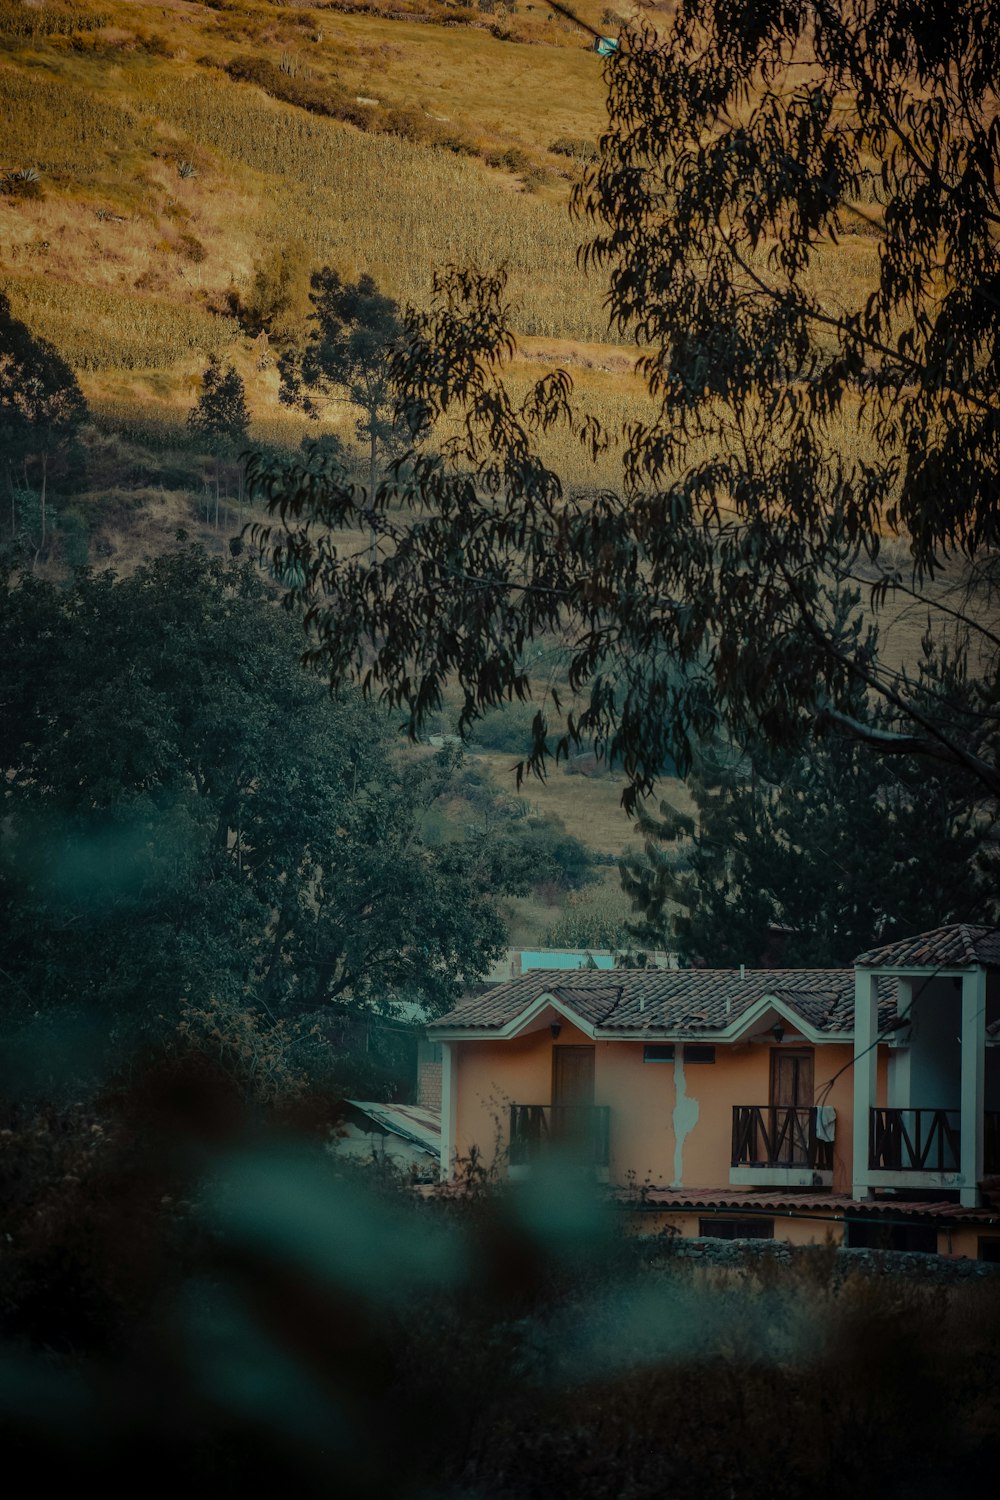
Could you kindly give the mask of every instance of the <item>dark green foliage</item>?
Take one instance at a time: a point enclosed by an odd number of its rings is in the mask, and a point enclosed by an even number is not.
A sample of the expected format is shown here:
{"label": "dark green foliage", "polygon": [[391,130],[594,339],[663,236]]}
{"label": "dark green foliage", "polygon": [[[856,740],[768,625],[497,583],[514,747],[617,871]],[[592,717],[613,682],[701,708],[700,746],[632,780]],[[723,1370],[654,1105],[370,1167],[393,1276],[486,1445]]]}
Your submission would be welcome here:
{"label": "dark green foliage", "polygon": [[212,355],[202,379],[202,390],[197,403],[188,415],[188,425],[192,432],[216,452],[232,451],[245,441],[250,423],[250,414],[246,403],[244,382],[232,364],[223,369],[219,357]]}
{"label": "dark green foliage", "polygon": [[12,316],[8,298],[0,292],[0,461],[6,486],[16,507],[14,492],[20,490],[37,502],[37,527],[25,541],[36,556],[43,550],[48,536],[50,487],[67,490],[81,485],[83,462],[77,436],[87,416],[87,405],[71,367],[46,340],[34,336],[26,325]]}
{"label": "dark green foliage", "polygon": [[[857,742],[831,736],[809,747],[808,753],[777,753],[764,746],[692,781],[699,825],[662,802],[661,817],[639,815],[646,851],[622,862],[623,885],[639,914],[630,925],[634,942],[677,950],[685,961],[713,966],[846,967],[864,950],[953,921],[996,921],[996,808],[970,804],[964,778],[952,768],[911,758],[877,759]],[[970,692],[960,664],[931,655],[923,663],[923,699],[945,701],[956,723]]]}
{"label": "dark green foliage", "polygon": [[29,576],[7,579],[0,595],[0,629],[6,646],[0,664],[0,757],[5,768],[0,853],[0,967],[5,972],[6,1036],[23,1024],[25,1048],[50,1014],[71,1014],[96,1027],[108,1051],[144,1032],[174,1032],[184,999],[202,1015],[216,1005],[238,1030],[242,1008],[262,1017],[349,1016],[405,998],[439,1010],[455,999],[460,982],[486,970],[507,938],[494,899],[511,883],[506,856],[498,841],[485,835],[432,850],[421,838],[422,815],[450,786],[449,764],[395,765],[388,722],[352,696],[335,701],[297,668],[293,623],[269,601],[254,569],[210,560],[195,548],[144,566],[128,579],[85,573],[62,591]]}
{"label": "dark green foliage", "polygon": [[79,490],[84,480],[84,455],[78,436],[87,415],[87,406],[73,371],[50,343],[33,335],[27,326],[12,316],[8,298],[0,292],[0,460],[9,498],[11,544],[15,550],[37,562],[45,553],[56,517],[51,492]]}
{"label": "dark green foliage", "polygon": [[280,398],[318,420],[333,400],[346,398],[360,410],[355,432],[367,449],[369,488],[372,499],[378,486],[383,456],[403,435],[396,419],[390,381],[390,357],[402,331],[397,303],[380,293],[371,277],[363,274],[356,283],[344,282],[331,267],[324,267],[311,277],[309,329],[302,354],[289,350],[279,358]]}
{"label": "dark green foliage", "polygon": [[521,752],[530,733],[535,711],[530,704],[523,702],[513,702],[489,711],[477,722],[475,732],[475,743],[487,750],[515,754]]}
{"label": "dark green foliage", "polygon": [[[336,605],[309,618],[315,657],[339,681],[351,673],[408,710],[415,729],[456,677],[465,692],[462,725],[530,687],[525,650],[547,632],[572,643],[570,682],[585,708],[568,718],[557,754],[588,737],[625,765],[633,802],[669,761],[685,772],[699,743],[715,736],[791,750],[821,727],[860,739],[881,756],[918,754],[950,762],[993,796],[1000,790],[994,721],[965,719],[959,730],[889,663],[858,612],[865,586],[877,610],[890,597],[913,597],[970,640],[978,671],[995,682],[1000,642],[989,626],[998,528],[1000,347],[995,19],[987,0],[959,0],[931,24],[909,1],[683,0],[659,32],[636,30],[607,64],[610,126],[574,200],[593,235],[582,256],[608,279],[612,328],[638,341],[653,412],[624,431],[621,490],[569,499],[541,456],[541,434],[562,422],[595,452],[607,441],[595,423],[574,414],[570,377],[557,370],[516,401],[502,376],[513,345],[502,275],[450,269],[438,276],[432,309],[409,315],[394,370],[415,445],[403,483],[363,518],[393,544],[366,569],[338,556],[324,529],[359,525],[364,502],[343,487],[322,494],[255,474],[276,515],[293,528],[305,571]],[[813,291],[817,259],[855,213],[874,160],[882,170],[877,287],[861,306],[821,307]],[[860,689],[892,710],[891,727],[877,731],[851,711]],[[874,456],[852,458],[841,437],[854,413]],[[954,606],[924,588],[947,560],[956,589]],[[548,727],[540,714],[534,723],[532,767],[544,765]],[[884,537],[895,529],[902,539],[903,563],[886,558]],[[456,434],[438,453],[429,443],[440,423]],[[410,502],[412,517],[389,517]]]}

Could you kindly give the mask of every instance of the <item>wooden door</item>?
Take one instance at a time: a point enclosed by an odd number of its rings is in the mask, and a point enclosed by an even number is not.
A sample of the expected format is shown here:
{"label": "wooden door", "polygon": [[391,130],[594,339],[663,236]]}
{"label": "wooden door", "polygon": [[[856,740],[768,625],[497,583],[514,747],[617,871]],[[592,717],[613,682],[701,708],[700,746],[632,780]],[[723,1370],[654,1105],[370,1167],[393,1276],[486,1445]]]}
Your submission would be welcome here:
{"label": "wooden door", "polygon": [[782,1164],[805,1165],[809,1162],[810,1118],[807,1112],[814,1104],[814,1057],[811,1049],[773,1048],[770,1055],[770,1095],[769,1130],[773,1147],[780,1141],[776,1154]]}
{"label": "wooden door", "polygon": [[553,1060],[552,1083],[552,1105],[557,1106],[592,1106],[594,1102],[595,1056],[596,1047],[587,1045],[554,1045],[552,1051]]}
{"label": "wooden door", "polygon": [[552,1051],[552,1100],[550,1133],[553,1140],[572,1156],[586,1160],[593,1127],[593,1109],[595,1089],[595,1047],[590,1045],[554,1045]]}

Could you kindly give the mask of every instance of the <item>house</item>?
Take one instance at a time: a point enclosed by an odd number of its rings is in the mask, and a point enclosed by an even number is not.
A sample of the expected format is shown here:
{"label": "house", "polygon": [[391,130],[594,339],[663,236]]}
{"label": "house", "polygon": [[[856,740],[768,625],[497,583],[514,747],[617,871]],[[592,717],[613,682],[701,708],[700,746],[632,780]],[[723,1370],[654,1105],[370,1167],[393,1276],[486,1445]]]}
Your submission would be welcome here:
{"label": "house", "polygon": [[474,1147],[512,1177],[528,1173],[544,1152],[559,1152],[568,1169],[592,1172],[612,1190],[687,1233],[780,1232],[790,1239],[845,1238],[852,1244],[878,1240],[991,1256],[1000,1245],[1000,1215],[985,1200],[1000,1165],[1000,930],[957,924],[864,954],[849,970],[581,970],[570,973],[530,972],[470,999],[427,1029],[441,1049],[442,1174],[449,1178]]}

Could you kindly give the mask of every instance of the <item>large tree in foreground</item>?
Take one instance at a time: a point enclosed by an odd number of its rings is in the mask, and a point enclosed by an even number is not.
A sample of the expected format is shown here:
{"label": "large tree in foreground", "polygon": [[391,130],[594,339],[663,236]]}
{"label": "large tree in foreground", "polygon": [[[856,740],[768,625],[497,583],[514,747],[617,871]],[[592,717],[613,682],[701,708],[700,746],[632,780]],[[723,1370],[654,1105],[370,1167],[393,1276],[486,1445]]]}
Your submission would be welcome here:
{"label": "large tree in foreground", "polygon": [[507,940],[495,899],[509,882],[507,854],[481,837],[434,846],[422,836],[427,813],[450,785],[450,769],[433,761],[399,766],[387,719],[351,693],[336,700],[298,668],[293,622],[269,600],[252,565],[223,564],[190,547],[145,565],[128,578],[86,573],[61,590],[28,574],[1,579],[0,756],[5,771],[0,801],[0,950],[6,1027],[37,1015],[77,1013],[98,1019],[105,1042],[138,1028],[174,1027],[185,999],[203,1015],[215,1004],[230,1016],[242,1009],[265,1025],[318,1012],[355,1014],[403,999],[442,1009],[459,993],[461,980],[481,975]]}
{"label": "large tree in foreground", "polygon": [[[582,255],[594,273],[608,275],[611,327],[639,342],[652,413],[624,431],[622,485],[615,491],[570,498],[539,456],[539,435],[565,422],[596,452],[606,435],[573,415],[570,378],[557,370],[515,402],[502,375],[514,344],[501,276],[451,270],[439,276],[432,310],[411,314],[394,369],[415,444],[407,482],[367,497],[294,466],[253,476],[282,526],[261,538],[302,564],[314,657],[337,681],[352,675],[420,720],[452,677],[465,689],[465,724],[506,696],[528,694],[527,645],[553,633],[571,646],[570,684],[583,706],[567,718],[566,736],[586,735],[624,762],[634,793],[648,788],[668,758],[684,770],[697,741],[722,730],[734,740],[792,747],[817,730],[847,734],[885,755],[917,754],[960,769],[979,790],[1000,792],[993,696],[1000,636],[990,622],[1000,515],[1000,142],[998,26],[989,0],[680,0],[662,35],[639,29],[608,62],[609,126],[575,203],[592,236]],[[963,635],[984,690],[927,700],[915,678],[887,659],[857,609],[865,586],[877,606],[902,593]],[[868,284],[822,295],[836,238],[859,224],[873,250]],[[382,542],[373,562],[337,549],[337,529],[370,525]],[[544,763],[547,723],[538,716],[531,761]],[[883,563],[888,535],[901,538],[903,562]]]}

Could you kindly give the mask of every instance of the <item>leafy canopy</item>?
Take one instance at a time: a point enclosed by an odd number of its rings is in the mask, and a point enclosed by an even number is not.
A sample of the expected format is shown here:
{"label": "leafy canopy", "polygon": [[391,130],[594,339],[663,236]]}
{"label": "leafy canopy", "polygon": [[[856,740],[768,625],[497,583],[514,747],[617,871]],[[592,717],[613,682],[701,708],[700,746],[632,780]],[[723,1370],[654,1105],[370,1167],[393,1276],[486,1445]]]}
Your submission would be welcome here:
{"label": "leafy canopy", "polygon": [[241,1005],[270,1019],[382,1005],[405,998],[439,1010],[454,1001],[461,983],[485,972],[507,939],[496,901],[513,879],[503,847],[484,833],[435,846],[423,838],[424,819],[451,784],[454,768],[442,761],[398,765],[386,719],[351,693],[334,700],[298,667],[293,623],[270,601],[255,569],[187,548],[147,564],[129,578],[85,572],[62,590],[31,576],[6,577],[0,590],[0,625],[6,645],[0,669],[0,747],[5,771],[0,839],[0,955],[10,1016],[75,1010],[106,1018],[107,1035],[177,1021],[184,996],[200,1011],[215,1002],[228,1014]]}
{"label": "leafy canopy", "polygon": [[[908,756],[880,760],[855,740],[829,736],[805,754],[758,745],[748,755],[717,749],[703,755],[690,783],[697,807],[697,821],[663,800],[659,815],[639,814],[646,848],[622,861],[623,886],[633,905],[632,945],[669,947],[694,964],[827,967],[849,966],[858,953],[953,920],[996,920],[996,811],[971,805],[961,771]],[[929,642],[919,670],[924,696],[932,701],[942,683],[956,700],[967,688],[961,664],[935,652]]]}
{"label": "leafy canopy", "polygon": [[[962,769],[979,788],[997,794],[996,721],[977,704],[923,696],[917,678],[889,662],[859,611],[863,587],[877,610],[889,595],[912,598],[959,632],[987,686],[996,681],[1000,636],[991,626],[1000,467],[999,47],[987,0],[681,0],[661,35],[639,26],[607,64],[609,127],[574,201],[592,236],[581,252],[593,272],[607,275],[611,327],[636,339],[655,413],[623,431],[620,489],[570,497],[539,455],[539,437],[563,423],[595,454],[609,437],[574,413],[569,375],[555,370],[517,401],[504,380],[514,341],[502,274],[450,269],[437,276],[432,309],[408,314],[393,369],[414,449],[372,502],[343,483],[321,484],[301,466],[255,466],[251,477],[280,524],[257,537],[297,558],[314,663],[408,709],[413,727],[440,703],[444,683],[455,678],[465,691],[463,725],[506,698],[528,696],[527,645],[552,634],[570,645],[574,701],[557,754],[585,735],[626,766],[632,803],[669,760],[684,772],[698,742],[716,734],[790,749],[818,730],[845,732],[883,754],[919,754]],[[856,224],[871,238],[873,282],[846,304],[816,291],[837,239]],[[372,559],[341,555],[335,532],[365,523],[380,540]],[[856,712],[858,688],[892,712],[881,725]],[[547,723],[536,717],[530,766],[545,767]],[[886,559],[885,537],[899,535],[904,563]],[[843,434],[856,428],[859,452],[845,451]],[[958,592],[941,593],[943,569]]]}
{"label": "leafy canopy", "polygon": [[188,415],[188,425],[195,434],[216,448],[233,449],[245,440],[250,424],[250,414],[246,401],[244,382],[233,365],[223,368],[218,357],[213,354],[202,378],[202,389],[197,402]]}
{"label": "leafy canopy", "polygon": [[390,376],[390,357],[402,330],[397,303],[379,291],[372,277],[362,274],[356,283],[343,281],[336,271],[327,266],[312,274],[308,330],[301,350],[289,349],[279,358],[280,398],[287,405],[297,406],[317,421],[332,401],[347,399],[361,411],[356,426],[357,437],[368,447],[370,465],[369,484],[373,491],[379,479],[378,457],[400,437]]}
{"label": "leafy canopy", "polygon": [[35,472],[42,460],[70,443],[87,416],[87,405],[73,370],[49,342],[34,335],[25,324],[13,316],[8,298],[0,291],[0,452],[10,468],[24,467],[34,483]]}

